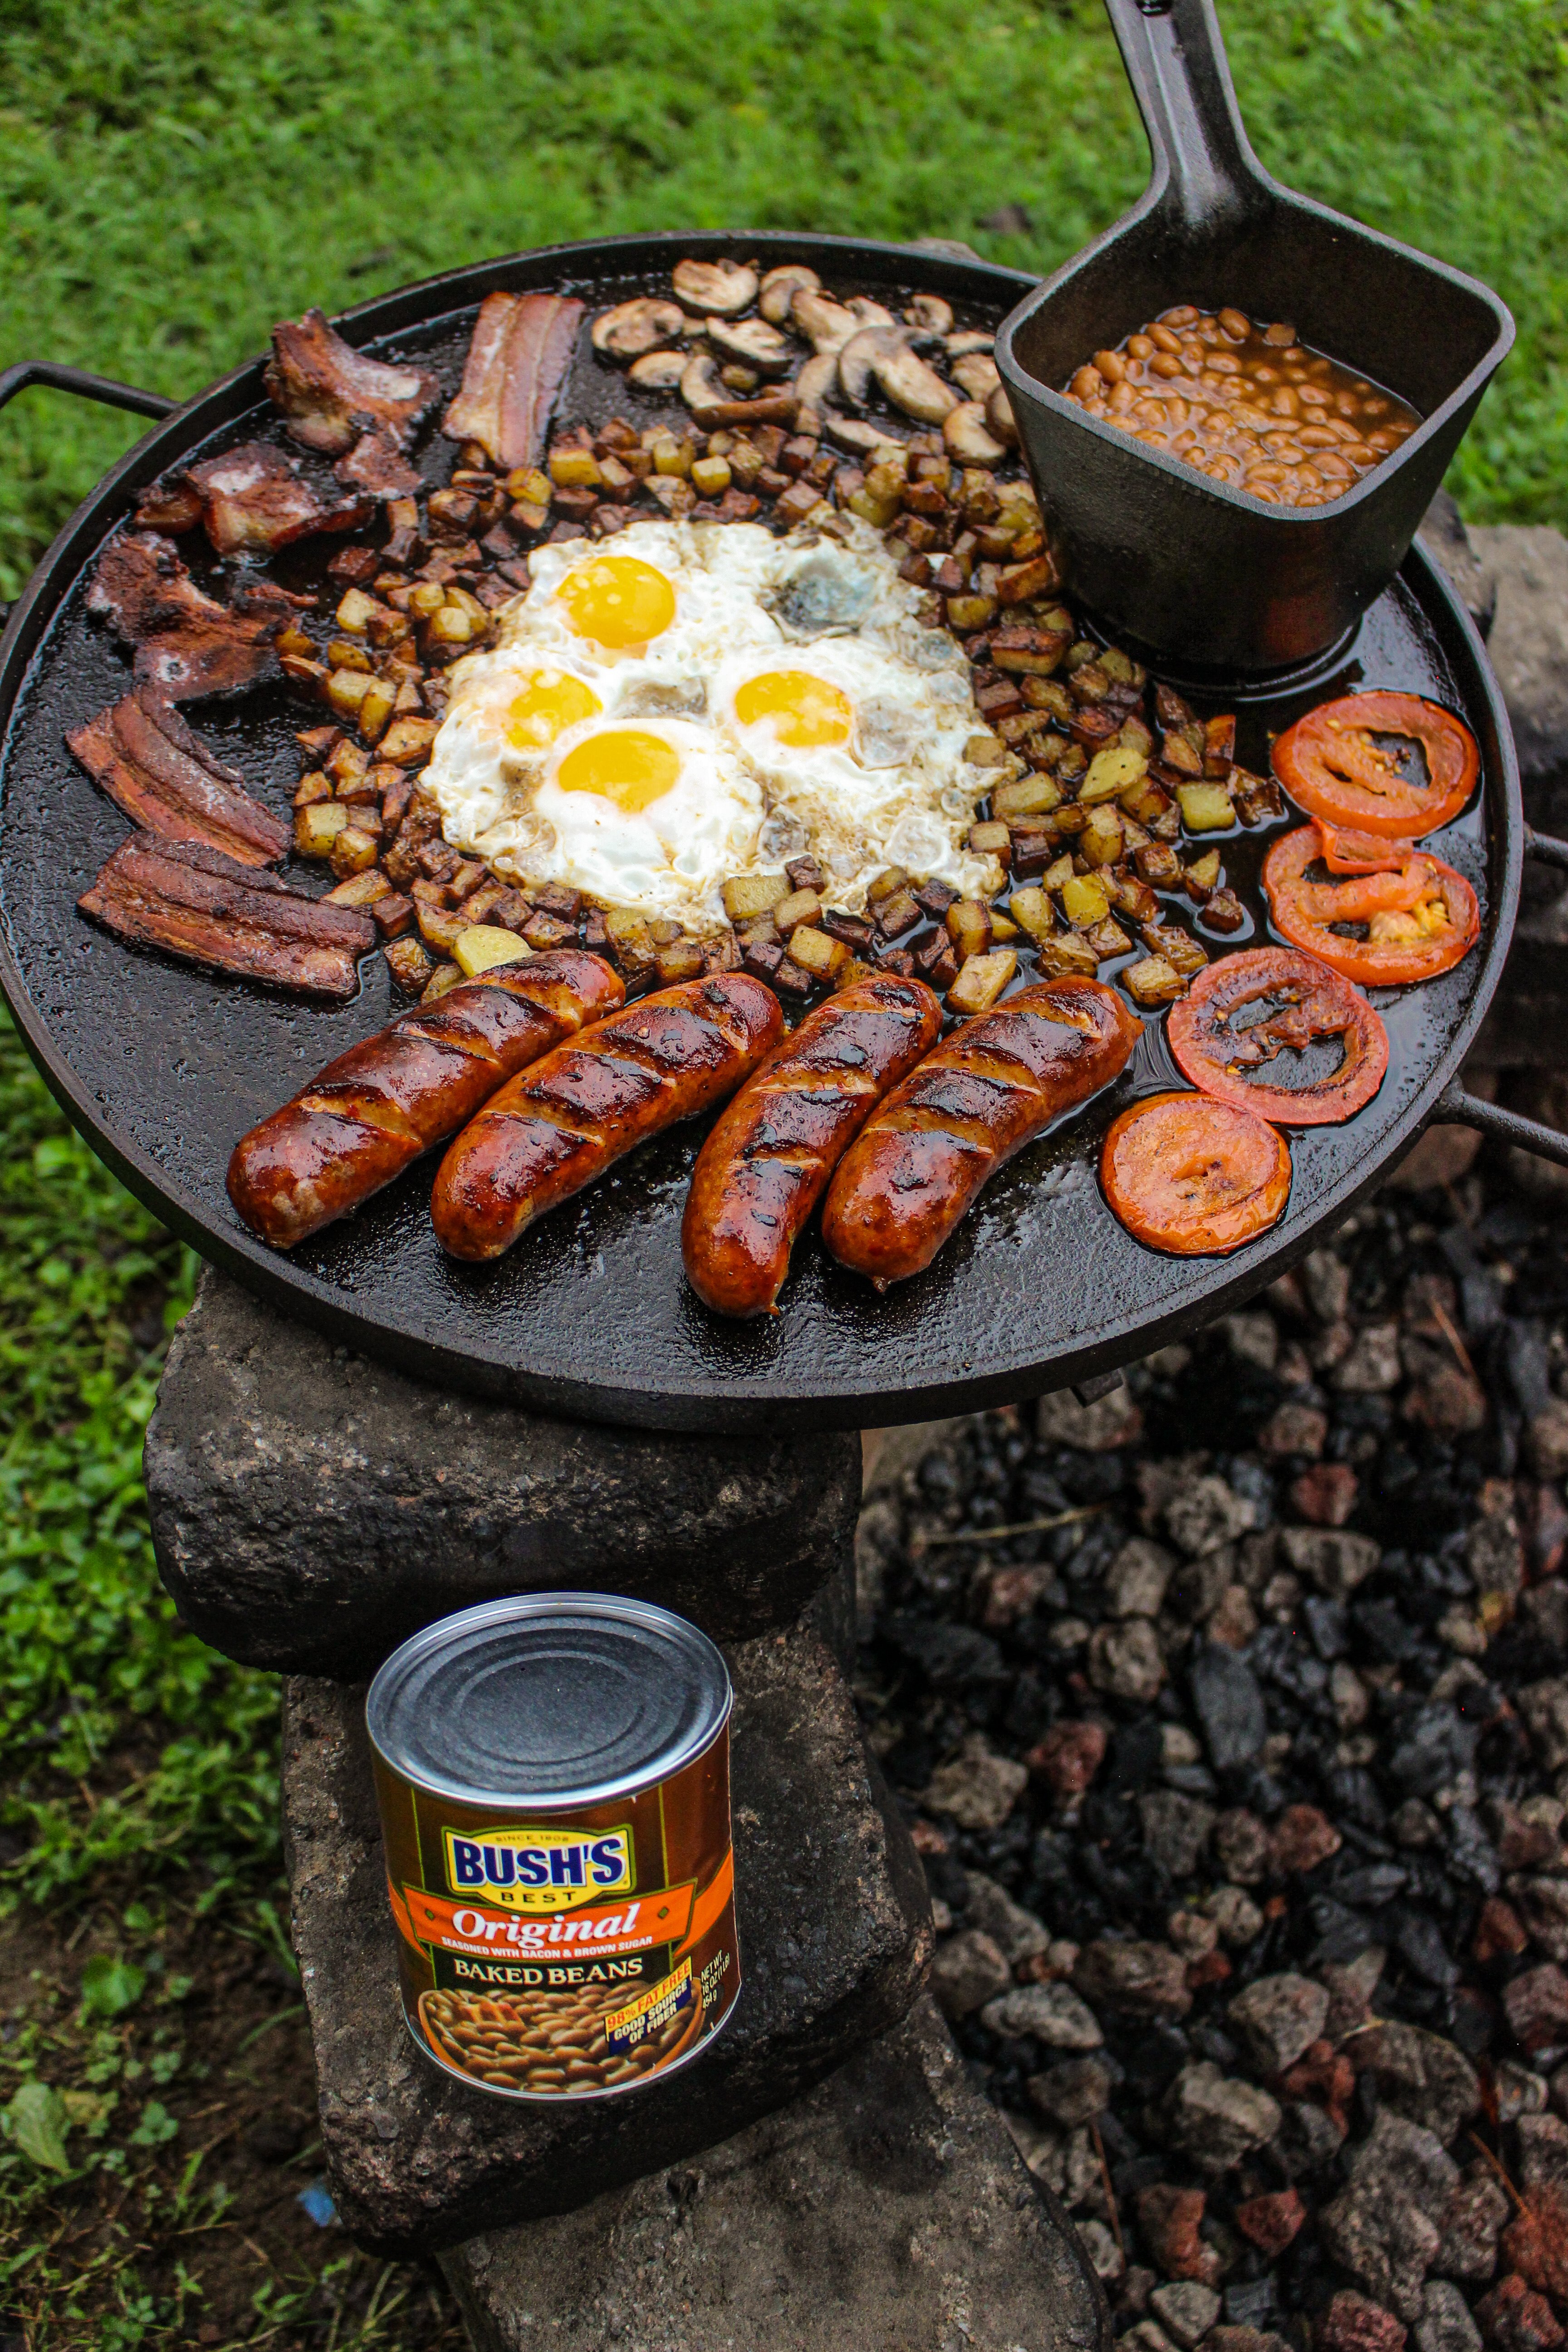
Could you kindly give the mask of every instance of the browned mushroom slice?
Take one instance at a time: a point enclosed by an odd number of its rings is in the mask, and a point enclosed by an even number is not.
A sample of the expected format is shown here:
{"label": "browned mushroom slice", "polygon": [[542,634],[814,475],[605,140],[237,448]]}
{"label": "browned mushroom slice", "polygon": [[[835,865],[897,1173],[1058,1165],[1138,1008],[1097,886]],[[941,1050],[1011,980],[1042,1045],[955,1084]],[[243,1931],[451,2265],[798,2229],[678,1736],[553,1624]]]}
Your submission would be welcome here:
{"label": "browned mushroom slice", "polygon": [[868,297],[857,296],[849,299],[847,307],[862,327],[878,326],[893,326],[898,323],[893,313],[882,304]]}
{"label": "browned mushroom slice", "polygon": [[170,839],[201,842],[251,867],[271,864],[286,853],[291,837],[289,828],[246,791],[241,774],[216,760],[173,707],[144,685],[68,735],[70,751],[111,799],[143,830]]}
{"label": "browned mushroom slice", "polygon": [[949,360],[952,361],[972,353],[990,353],[994,351],[994,336],[991,331],[961,331],[945,336],[944,346]]}
{"label": "browned mushroom slice", "polygon": [[944,443],[950,456],[962,466],[988,467],[1000,464],[1008,454],[1006,447],[988,430],[984,404],[976,399],[960,404],[948,414],[942,424]]}
{"label": "browned mushroom slice", "polygon": [[758,277],[753,268],[728,259],[712,262],[687,258],[677,264],[672,273],[673,290],[687,309],[700,316],[735,317],[749,307],[758,293]]}
{"label": "browned mushroom slice", "polygon": [[790,324],[792,301],[796,291],[816,291],[820,289],[820,280],[815,270],[803,264],[787,264],[772,268],[762,278],[759,307],[763,317],[773,325],[782,328]]}
{"label": "browned mushroom slice", "polygon": [[704,321],[708,341],[720,355],[767,377],[785,374],[798,354],[798,345],[794,346],[772,326],[758,317],[731,323],[716,315]]}
{"label": "browned mushroom slice", "polygon": [[448,438],[479,443],[496,466],[508,471],[538,462],[551,410],[574,354],[584,304],[574,299],[547,294],[493,293],[480,306],[458,396],[447,408],[441,428]]}
{"label": "browned mushroom slice", "polygon": [[101,555],[87,598],[88,609],[107,618],[121,638],[135,646],[134,677],[157,687],[165,700],[178,701],[202,694],[224,693],[250,684],[274,668],[273,638],[289,608],[288,601],[270,601],[264,609],[258,596],[246,597],[247,610],[226,607],[199,590],[172,543],[153,533],[132,533],[111,541]]}
{"label": "browned mushroom slice", "polygon": [[1018,432],[1009,399],[1005,387],[999,383],[987,398],[984,408],[986,425],[993,435],[1012,449],[1018,446]]}
{"label": "browned mushroom slice", "polygon": [[947,336],[952,329],[953,316],[952,306],[942,297],[930,293],[922,293],[915,296],[904,312],[905,319],[909,323],[937,335]]}
{"label": "browned mushroom slice", "polygon": [[897,326],[863,328],[838,354],[839,381],[845,395],[854,405],[864,405],[873,378],[889,401],[920,423],[940,424],[959,402],[958,396],[910,347],[911,329]]}
{"label": "browned mushroom slice", "polygon": [[[847,417],[829,407],[822,411],[825,430],[828,438],[838,446],[871,459],[889,448],[901,454],[902,446],[893,428],[864,419]],[[804,383],[806,370],[803,371],[796,383]]]}
{"label": "browned mushroom slice", "polygon": [[816,289],[798,289],[792,299],[790,316],[792,324],[811,341],[817,353],[837,354],[860,330],[861,322],[853,311]]}
{"label": "browned mushroom slice", "polygon": [[837,387],[837,361],[832,353],[815,353],[804,364],[794,380],[792,389],[802,408],[820,415]]}
{"label": "browned mushroom slice", "polygon": [[720,380],[716,362],[710,353],[702,352],[690,359],[680,378],[680,395],[695,415],[708,425],[720,426],[770,423],[794,423],[799,403],[795,393],[739,400],[729,397]]}
{"label": "browned mushroom slice", "polygon": [[186,478],[203,502],[203,520],[214,549],[224,557],[245,551],[268,553],[306,536],[353,529],[370,518],[373,503],[362,494],[328,503],[300,473],[298,463],[269,444],[250,443],[191,467]]}
{"label": "browned mushroom slice", "polygon": [[334,465],[334,478],[346,485],[362,490],[379,501],[416,496],[423,487],[421,477],[401,451],[394,438],[382,430],[363,434],[351,451]]}
{"label": "browned mushroom slice", "polygon": [[319,309],[311,309],[298,321],[282,321],[273,331],[273,353],[263,380],[292,437],[313,451],[334,456],[346,454],[363,431],[380,427],[403,446],[416,420],[433,404],[439,389],[436,375],[426,370],[367,359],[335,333]]}
{"label": "browned mushroom slice", "polygon": [[969,400],[984,402],[997,386],[1001,380],[994,358],[988,353],[974,352],[960,356],[952,365],[952,376]]}
{"label": "browned mushroom slice", "polygon": [[144,831],[120,845],[78,905],[82,911],[131,943],[157,947],[188,962],[264,982],[294,992],[342,999],[353,996],[358,985],[357,960],[375,944],[374,922],[355,909],[312,900],[278,878],[196,843],[166,841]]}
{"label": "browned mushroom slice", "polygon": [[600,313],[590,330],[594,349],[617,359],[634,359],[668,344],[686,330],[689,320],[679,304],[658,298],[637,298]]}
{"label": "browned mushroom slice", "polygon": [[676,350],[650,352],[634,362],[627,373],[629,382],[645,391],[659,391],[673,390],[679,386],[690,362],[690,353]]}

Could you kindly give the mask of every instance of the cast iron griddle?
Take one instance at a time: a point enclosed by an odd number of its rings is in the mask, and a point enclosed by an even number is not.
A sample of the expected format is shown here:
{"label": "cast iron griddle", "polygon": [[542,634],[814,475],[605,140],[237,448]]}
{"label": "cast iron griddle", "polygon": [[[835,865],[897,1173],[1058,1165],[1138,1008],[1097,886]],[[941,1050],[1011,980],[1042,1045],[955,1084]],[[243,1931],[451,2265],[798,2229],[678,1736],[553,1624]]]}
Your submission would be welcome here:
{"label": "cast iron griddle", "polygon": [[[89,926],[74,903],[127,831],[126,821],[68,755],[64,733],[125,689],[128,659],[83,608],[94,555],[142,483],[199,448],[280,435],[253,364],[150,434],[68,525],[13,617],[0,669],[0,898],[4,988],[36,1059],[72,1119],[134,1192],[216,1265],[343,1342],[432,1381],[610,1423],[698,1431],[870,1425],[968,1410],[1086,1380],[1159,1344],[1253,1292],[1310,1247],[1414,1138],[1456,1071],[1496,985],[1517,898],[1521,828],[1511,742],[1479,642],[1447,584],[1417,549],[1349,643],[1292,682],[1236,695],[1191,687],[1202,709],[1237,709],[1241,762],[1266,772],[1268,738],[1316,701],[1367,685],[1417,691],[1464,712],[1483,747],[1483,791],[1468,814],[1429,845],[1472,879],[1484,909],[1482,943],[1456,971],[1418,989],[1373,992],[1391,1034],[1391,1068],[1377,1098],[1351,1125],[1293,1136],[1294,1185],[1287,1213],[1274,1232],[1229,1259],[1173,1260],[1144,1250],[1110,1216],[1094,1173],[1099,1143],[1111,1118],[1135,1096],[1180,1083],[1155,1018],[1117,1086],[1019,1157],[993,1184],[931,1268],[881,1299],[805,1238],[777,1318],[738,1328],[708,1314],[684,1286],[678,1242],[686,1181],[705,1129],[681,1129],[656,1141],[531,1233],[508,1258],[482,1269],[454,1265],[437,1248],[426,1213],[433,1160],[287,1258],[266,1248],[238,1223],[223,1184],[237,1136],[395,1011],[385,964],[373,957],[355,1002],[328,1010],[129,949]],[[386,356],[422,356],[455,388],[477,300],[493,287],[562,286],[600,303],[661,280],[684,252],[809,260],[836,291],[937,289],[959,305],[961,322],[996,321],[1030,281],[983,265],[837,239],[692,236],[634,239],[514,258],[384,299],[350,318],[350,339]],[[293,734],[312,714],[281,686],[187,709],[198,731],[279,811],[288,810],[300,767]],[[585,351],[556,411],[561,419],[642,411]],[[1221,840],[1229,875],[1250,902],[1271,830]],[[275,572],[295,585],[332,551],[331,540],[286,551]],[[433,483],[456,461],[453,446],[430,437],[422,460]]]}

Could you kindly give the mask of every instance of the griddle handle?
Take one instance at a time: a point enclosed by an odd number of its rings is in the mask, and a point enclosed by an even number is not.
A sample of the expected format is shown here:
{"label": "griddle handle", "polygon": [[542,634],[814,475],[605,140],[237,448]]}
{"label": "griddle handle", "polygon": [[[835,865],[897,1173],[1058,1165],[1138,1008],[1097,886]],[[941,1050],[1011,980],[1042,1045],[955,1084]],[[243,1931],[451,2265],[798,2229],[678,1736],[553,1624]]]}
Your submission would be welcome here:
{"label": "griddle handle", "polygon": [[1213,0],[1104,0],[1152,150],[1150,187],[1137,211],[1166,218],[1180,236],[1212,229],[1228,219],[1239,223],[1275,186],[1251,148],[1242,121]]}
{"label": "griddle handle", "polygon": [[1568,1135],[1469,1094],[1457,1077],[1444,1091],[1433,1114],[1434,1123],[1464,1125],[1477,1129],[1488,1137],[1568,1168]]}
{"label": "griddle handle", "polygon": [[47,362],[23,361],[0,373],[0,408],[6,404],[16,394],[30,385],[40,384],[155,419],[166,418],[180,404],[175,401],[75,368]]}
{"label": "griddle handle", "polygon": [[1550,866],[1568,869],[1568,842],[1542,835],[1526,825],[1523,843],[1524,854]]}

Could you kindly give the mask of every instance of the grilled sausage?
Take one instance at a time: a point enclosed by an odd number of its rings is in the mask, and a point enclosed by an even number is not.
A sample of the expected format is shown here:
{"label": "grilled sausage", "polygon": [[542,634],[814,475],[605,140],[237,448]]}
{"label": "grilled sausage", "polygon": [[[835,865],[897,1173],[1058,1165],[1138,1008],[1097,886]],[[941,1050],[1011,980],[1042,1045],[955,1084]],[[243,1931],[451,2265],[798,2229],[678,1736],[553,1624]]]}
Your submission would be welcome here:
{"label": "grilled sausage", "polygon": [[722,1102],[777,1040],[784,1023],[778,1001],[761,982],[737,971],[684,983],[627,1005],[504,1087],[451,1144],[438,1170],[432,1200],[432,1219],[441,1245],[459,1259],[486,1260],[505,1253],[531,1223],[599,1177],[613,1162],[654,1133]]}
{"label": "grilled sausage", "polygon": [[455,1133],[506,1080],[582,1027],[620,1006],[624,985],[601,958],[567,949],[502,965],[423,1007],[414,1008],[330,1064],[301,1094],[245,1135],[233,1153],[227,1175],[228,1195],[246,1223],[275,1247],[290,1248],[378,1191],[427,1149]]}
{"label": "grilled sausage", "polygon": [[688,1279],[705,1305],[726,1316],[750,1318],[772,1312],[789,1268],[791,1249],[828,1183],[833,1170],[879,1102],[927,1054],[941,1030],[941,1003],[923,982],[888,975],[856,982],[817,1007],[757,1071],[721,1115],[698,1157],[682,1225],[682,1254]]}
{"label": "grilled sausage", "polygon": [[834,1258],[882,1288],[921,1271],[935,1257],[988,1179],[1062,1111],[1084,1101],[1111,1081],[1126,1064],[1142,1028],[1113,990],[1088,978],[1060,977],[1026,990],[963,1027],[931,1054],[879,1108],[846,1155],[829,1188],[823,1215],[823,1237]]}

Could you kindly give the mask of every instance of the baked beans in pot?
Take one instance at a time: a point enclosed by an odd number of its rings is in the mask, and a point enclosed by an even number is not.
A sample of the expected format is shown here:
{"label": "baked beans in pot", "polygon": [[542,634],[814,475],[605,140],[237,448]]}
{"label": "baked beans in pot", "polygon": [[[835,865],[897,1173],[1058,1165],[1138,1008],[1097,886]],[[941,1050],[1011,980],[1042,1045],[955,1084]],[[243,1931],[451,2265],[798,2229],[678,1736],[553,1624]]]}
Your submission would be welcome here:
{"label": "baked beans in pot", "polygon": [[390,1657],[372,1683],[367,1706],[405,2019],[419,2047],[450,2075],[500,2096],[559,2100],[607,2096],[632,2090],[694,2057],[729,2019],[742,1981],[734,1913],[727,1733],[732,1694],[721,1655],[699,1630],[651,1604],[572,1592],[489,1602],[427,1627]]}

